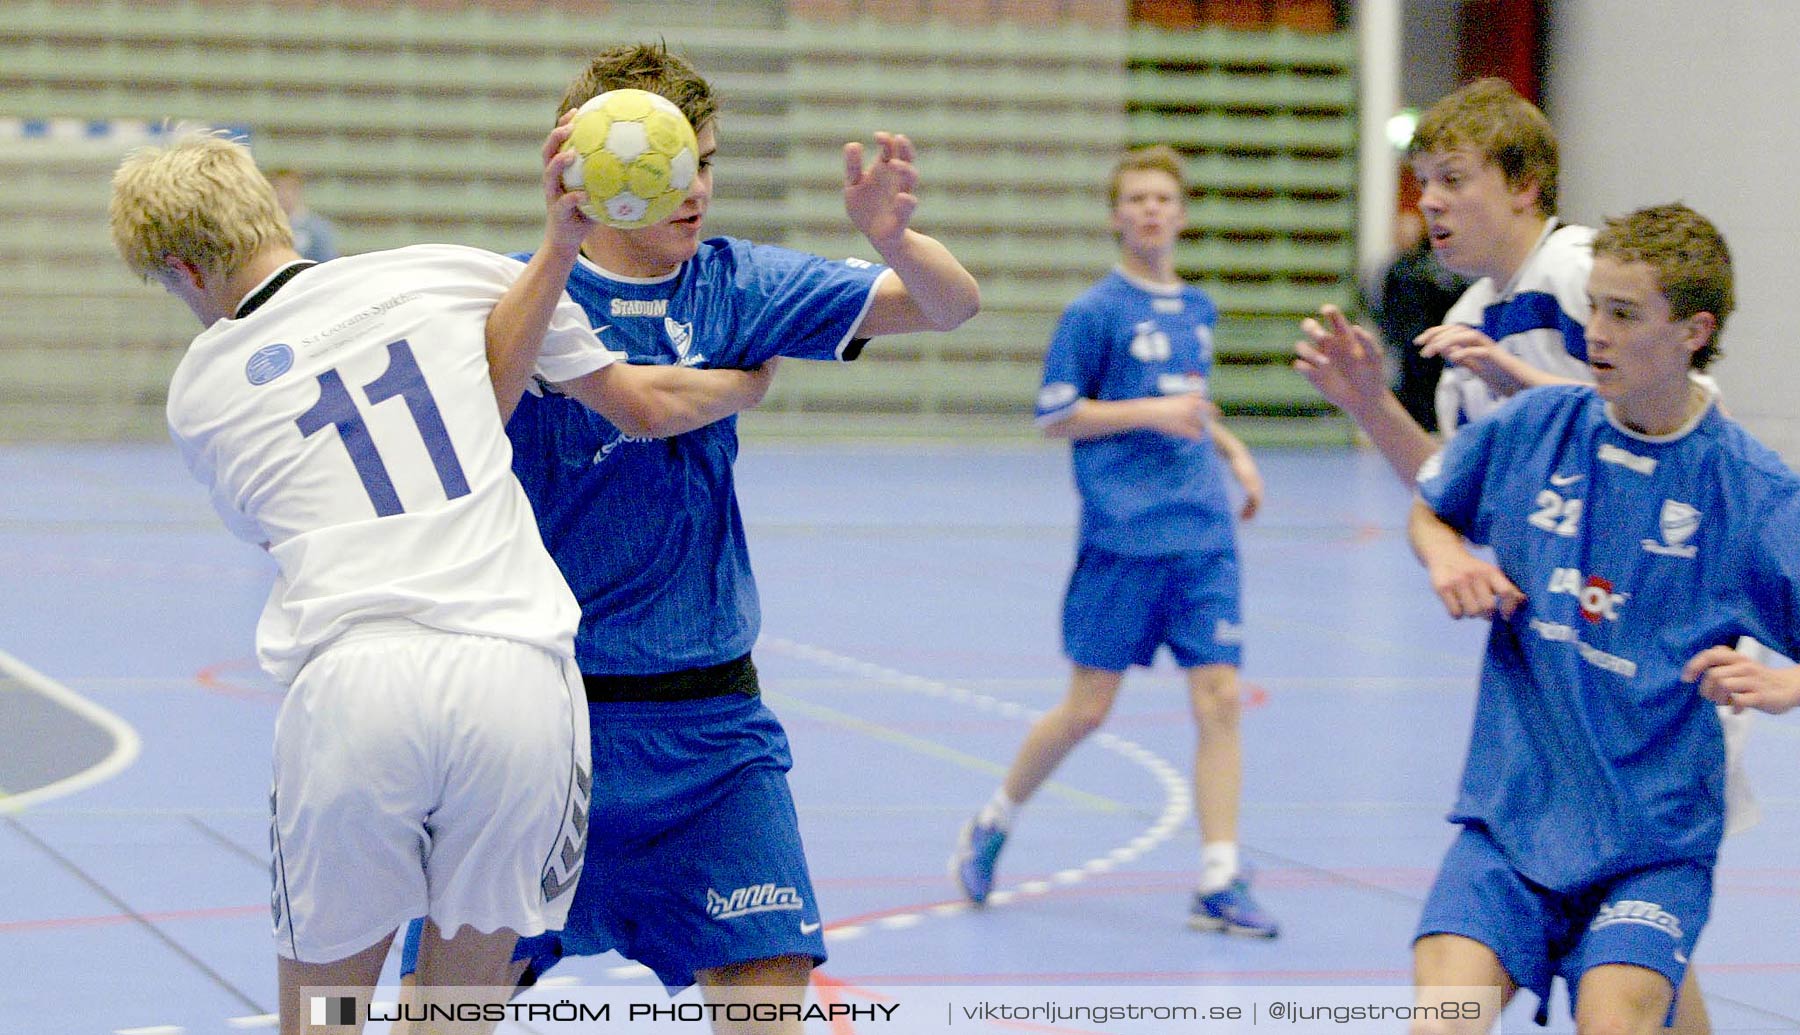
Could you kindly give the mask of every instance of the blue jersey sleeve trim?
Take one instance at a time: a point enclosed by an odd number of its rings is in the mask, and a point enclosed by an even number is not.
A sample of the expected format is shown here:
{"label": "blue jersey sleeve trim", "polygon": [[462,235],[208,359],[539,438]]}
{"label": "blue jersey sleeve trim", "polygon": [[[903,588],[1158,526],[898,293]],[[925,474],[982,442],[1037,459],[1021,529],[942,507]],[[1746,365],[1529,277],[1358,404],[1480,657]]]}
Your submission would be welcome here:
{"label": "blue jersey sleeve trim", "polygon": [[858,332],[874,301],[879,287],[888,277],[898,275],[890,268],[884,270],[871,282],[861,310],[852,322],[843,339],[834,351],[838,360],[842,362],[850,362],[857,359],[870,339],[866,337],[859,337]]}

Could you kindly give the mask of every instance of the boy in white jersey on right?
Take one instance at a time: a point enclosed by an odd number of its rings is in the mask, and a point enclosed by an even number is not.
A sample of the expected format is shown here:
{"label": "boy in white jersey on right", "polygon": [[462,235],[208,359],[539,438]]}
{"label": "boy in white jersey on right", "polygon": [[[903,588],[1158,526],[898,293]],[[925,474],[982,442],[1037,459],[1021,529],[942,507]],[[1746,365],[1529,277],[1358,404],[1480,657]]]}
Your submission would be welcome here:
{"label": "boy in white jersey on right", "polygon": [[[1487,414],[1518,389],[1540,385],[1591,381],[1585,365],[1586,281],[1591,265],[1592,229],[1558,222],[1558,147],[1545,115],[1499,79],[1482,79],[1445,96],[1422,116],[1408,153],[1422,189],[1419,203],[1434,254],[1447,269],[1476,280],[1438,325],[1420,336],[1421,353],[1447,360],[1437,393],[1438,426],[1447,438],[1462,425]],[[1336,306],[1325,306],[1317,320],[1305,320],[1295,366],[1327,398],[1355,420],[1407,484],[1436,444],[1385,386],[1363,386],[1346,380],[1354,376],[1386,378],[1379,366],[1349,369],[1331,360],[1336,351],[1361,344],[1375,356],[1382,354],[1366,331],[1350,325]]]}
{"label": "boy in white jersey on right", "polygon": [[[1710,223],[1682,205],[1666,205],[1611,220],[1595,240],[1587,352],[1594,385],[1554,386],[1521,393],[1488,418],[1468,426],[1422,466],[1408,534],[1450,616],[1492,618],[1467,763],[1452,820],[1462,825],[1426,902],[1413,949],[1418,987],[1498,985],[1506,999],[1524,987],[1539,996],[1541,1022],[1553,977],[1565,979],[1579,1030],[1650,1033],[1671,1022],[1695,943],[1710,911],[1713,869],[1725,822],[1725,736],[1713,700],[1779,712],[1800,699],[1800,673],[1769,669],[1730,646],[1746,635],[1793,653],[1800,640],[1800,477],[1718,410],[1716,390],[1699,374],[1718,354],[1718,333],[1733,306],[1733,278],[1726,243]],[[1414,1024],[1417,1032],[1486,1032],[1494,1018]],[[1464,539],[1494,548],[1492,564],[1473,555]]]}

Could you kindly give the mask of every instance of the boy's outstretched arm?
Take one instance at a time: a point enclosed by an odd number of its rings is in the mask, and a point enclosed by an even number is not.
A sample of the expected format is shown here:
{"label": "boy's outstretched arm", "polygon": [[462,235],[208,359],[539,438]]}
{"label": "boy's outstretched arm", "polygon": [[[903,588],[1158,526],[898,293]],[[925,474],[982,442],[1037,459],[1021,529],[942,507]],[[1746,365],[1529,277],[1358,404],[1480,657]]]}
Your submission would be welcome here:
{"label": "boy's outstretched arm", "polygon": [[615,362],[576,379],[558,384],[556,388],[603,416],[627,435],[646,437],[668,437],[690,431],[759,404],[772,381],[778,361],[771,360],[754,369],[705,369]]}
{"label": "boy's outstretched arm", "polygon": [[1323,396],[1356,421],[1404,483],[1413,485],[1419,468],[1439,446],[1412,418],[1388,386],[1381,351],[1368,331],[1349,322],[1336,306],[1324,306],[1318,319],[1308,318],[1301,323],[1305,338],[1296,343],[1294,366]]}
{"label": "boy's outstretched arm", "polygon": [[844,198],[847,215],[896,275],[880,280],[873,301],[855,333],[860,338],[921,331],[952,330],[976,314],[980,307],[979,288],[974,278],[942,243],[909,227],[918,204],[916,154],[912,142],[902,134],[875,133],[878,152],[873,162],[865,169],[861,142],[850,142],[844,146],[845,172]]}

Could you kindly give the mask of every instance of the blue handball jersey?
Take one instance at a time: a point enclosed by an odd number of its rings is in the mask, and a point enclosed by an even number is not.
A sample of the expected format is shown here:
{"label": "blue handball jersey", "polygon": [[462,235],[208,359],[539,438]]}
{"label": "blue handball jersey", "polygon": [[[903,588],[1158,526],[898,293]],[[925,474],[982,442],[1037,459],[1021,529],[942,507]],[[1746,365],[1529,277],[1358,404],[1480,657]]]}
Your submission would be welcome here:
{"label": "blue handball jersey", "polygon": [[[529,393],[506,427],[513,444],[515,472],[534,508],[543,539],[582,607],[575,654],[583,673],[611,675],[657,674],[732,660],[750,651],[760,629],[760,609],[732,478],[738,447],[735,416],[666,440],[630,437],[579,403],[553,393]],[[851,360],[862,345],[853,336],[885,268],[859,260],[831,261],[787,249],[720,237],[702,242],[696,255],[668,277],[645,281],[610,274],[583,258],[570,275],[568,294],[586,310],[603,344],[634,363],[744,369],[777,357]]]}
{"label": "blue handball jersey", "polygon": [[[1212,362],[1217,310],[1206,293],[1191,285],[1151,285],[1116,270],[1070,304],[1061,317],[1046,356],[1044,380],[1035,408],[1040,426],[1068,417],[1080,399],[1111,401],[1205,392]],[[1082,505],[1081,542],[1121,555],[1158,555],[1234,549],[1234,520],[1221,462],[1213,441],[1188,441],[1146,429],[1072,443],[1072,462]]]}
{"label": "blue handball jersey", "polygon": [[1714,856],[1723,833],[1726,770],[1723,735],[1716,709],[1679,677],[1683,665],[1701,650],[1751,636],[1791,654],[1800,644],[1800,480],[1769,450],[1711,405],[1690,428],[1654,439],[1623,429],[1591,387],[1555,386],[1522,392],[1493,416],[1464,428],[1421,472],[1420,492],[1431,509],[1474,542],[1492,545],[1499,567],[1528,597],[1510,620],[1494,620],[1484,661],[1472,741],[1453,821],[1485,825],[1521,874],[1562,892],[1648,865]]}

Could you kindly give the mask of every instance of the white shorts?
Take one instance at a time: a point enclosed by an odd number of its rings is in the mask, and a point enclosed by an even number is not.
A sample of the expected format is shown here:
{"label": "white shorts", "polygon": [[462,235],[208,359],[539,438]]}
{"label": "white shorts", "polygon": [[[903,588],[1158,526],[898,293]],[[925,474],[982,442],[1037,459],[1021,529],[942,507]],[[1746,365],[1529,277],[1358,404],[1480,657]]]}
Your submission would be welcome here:
{"label": "white shorts", "polygon": [[466,923],[485,933],[505,927],[527,936],[563,926],[583,857],[591,779],[588,709],[575,663],[530,645],[503,639],[443,633],[404,623],[353,632],[318,652],[298,674],[277,717],[272,798],[272,907],[278,954],[302,962],[325,964],[368,949],[413,917],[429,916],[447,936]]}

